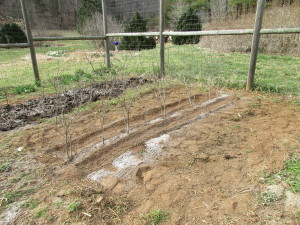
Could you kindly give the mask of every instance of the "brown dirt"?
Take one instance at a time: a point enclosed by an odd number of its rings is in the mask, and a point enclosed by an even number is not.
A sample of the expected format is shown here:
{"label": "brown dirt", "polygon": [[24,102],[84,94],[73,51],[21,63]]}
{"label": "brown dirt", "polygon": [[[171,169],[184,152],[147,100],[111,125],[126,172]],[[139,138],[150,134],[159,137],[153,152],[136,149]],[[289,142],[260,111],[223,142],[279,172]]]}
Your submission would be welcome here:
{"label": "brown dirt", "polygon": [[[24,198],[18,198],[16,202],[28,199],[38,201],[37,208],[23,207],[15,218],[11,220],[12,224],[97,224],[148,224],[141,216],[155,209],[161,209],[167,213],[168,219],[161,224],[298,224],[295,212],[285,210],[284,201],[280,200],[268,205],[262,204],[259,196],[268,185],[260,181],[264,175],[277,171],[283,167],[283,162],[292,154],[299,154],[300,144],[299,128],[300,116],[299,109],[282,97],[226,91],[231,96],[206,106],[196,107],[209,99],[206,93],[196,94],[194,107],[189,106],[184,87],[177,87],[168,91],[167,105],[168,118],[154,123],[146,123],[161,116],[161,110],[153,91],[146,91],[133,105],[131,117],[132,134],[101,146],[102,139],[107,140],[125,131],[122,108],[118,105],[110,107],[104,133],[100,133],[97,105],[91,110],[80,113],[74,122],[73,131],[73,140],[75,155],[73,161],[67,162],[64,150],[63,138],[59,135],[61,128],[49,120],[36,125],[9,132],[1,132],[1,161],[12,159],[11,168],[1,173],[0,197],[12,190],[26,190],[30,187],[37,187],[34,192],[26,194]],[[145,141],[169,132],[170,138],[167,142],[161,143],[163,152],[150,162],[141,163],[126,177],[109,176],[99,182],[88,180],[87,175],[100,169],[116,170],[111,164],[116,158],[129,150],[141,159],[145,152]],[[13,178],[22,176],[22,172],[30,174],[32,179],[15,178],[14,183],[7,182]],[[71,203],[75,201],[81,202],[75,211],[69,213]],[[201,113],[214,112],[201,119],[194,120]],[[23,150],[19,152],[15,149],[22,146]],[[179,116],[169,116],[179,111]],[[38,217],[40,211],[45,212]],[[6,211],[2,206],[1,211]]]}

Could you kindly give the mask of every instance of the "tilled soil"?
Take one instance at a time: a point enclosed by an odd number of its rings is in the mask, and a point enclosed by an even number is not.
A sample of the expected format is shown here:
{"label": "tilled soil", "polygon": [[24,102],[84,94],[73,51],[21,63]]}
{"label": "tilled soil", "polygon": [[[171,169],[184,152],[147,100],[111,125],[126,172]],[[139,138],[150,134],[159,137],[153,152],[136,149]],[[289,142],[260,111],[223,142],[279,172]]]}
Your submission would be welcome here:
{"label": "tilled soil", "polygon": [[[292,209],[286,207],[285,196],[269,204],[263,204],[260,196],[270,184],[262,181],[266,174],[274,173],[283,168],[284,162],[291,155],[299,155],[299,109],[282,98],[241,92],[229,93],[228,97],[207,105],[208,93],[196,94],[194,105],[190,106],[184,87],[176,87],[167,93],[167,118],[162,119],[160,108],[154,93],[150,91],[139,98],[133,106],[130,119],[131,133],[123,136],[119,134],[125,134],[123,108],[117,105],[110,108],[104,130],[100,129],[96,108],[80,114],[74,124],[74,160],[66,164],[63,139],[58,134],[60,128],[50,123],[42,123],[35,126],[24,128],[26,132],[16,133],[2,132],[3,136],[0,140],[7,143],[7,150],[3,151],[8,159],[22,145],[21,163],[30,156],[38,163],[29,165],[37,167],[44,164],[44,171],[37,173],[34,180],[43,179],[44,183],[27,201],[38,200],[37,208],[21,208],[10,224],[129,224],[151,224],[148,213],[160,209],[168,215],[163,224],[196,224],[298,224],[296,215],[300,207]],[[109,171],[113,174],[117,173],[114,163],[129,152],[143,162],[126,176],[117,177],[109,176],[99,182],[89,179],[89,175],[102,169]],[[148,140],[159,137],[167,133],[169,138],[154,146],[162,151],[160,155],[156,155],[153,163],[144,162]],[[3,181],[15,176],[20,172],[14,169],[19,162],[16,159],[11,169],[1,174]],[[26,181],[26,186],[20,186],[20,180],[11,184],[16,186],[14,190],[23,190],[36,183]],[[67,212],[73,202],[81,203],[74,212]],[[13,191],[4,182],[0,182],[0,189]],[[283,181],[278,181],[288,194],[289,188]],[[45,212],[44,216],[36,217],[40,211]]]}
{"label": "tilled soil", "polygon": [[58,94],[38,99],[29,100],[21,104],[16,104],[1,106],[0,109],[0,131],[8,131],[31,123],[41,118],[49,118],[63,113],[67,113],[76,107],[86,103],[96,101],[104,97],[115,97],[121,94],[125,89],[134,87],[138,85],[142,85],[149,82],[147,79],[141,78],[128,78],[123,80],[119,80],[97,83],[85,88],[75,90],[71,90]]}

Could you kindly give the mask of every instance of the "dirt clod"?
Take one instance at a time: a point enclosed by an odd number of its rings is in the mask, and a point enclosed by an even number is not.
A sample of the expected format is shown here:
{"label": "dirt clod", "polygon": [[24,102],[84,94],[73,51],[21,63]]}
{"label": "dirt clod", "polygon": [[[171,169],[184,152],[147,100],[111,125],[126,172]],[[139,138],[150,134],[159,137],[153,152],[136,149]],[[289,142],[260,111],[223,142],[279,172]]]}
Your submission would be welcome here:
{"label": "dirt clod", "polygon": [[109,190],[111,190],[117,185],[118,181],[118,179],[114,176],[111,175],[107,176],[101,180],[100,184],[102,185],[104,189]]}
{"label": "dirt clod", "polygon": [[228,160],[231,159],[237,158],[237,157],[232,155],[226,154],[225,153],[224,158]]}
{"label": "dirt clod", "polygon": [[150,180],[151,178],[151,173],[152,167],[145,165],[146,166],[142,166],[136,170],[135,175],[137,183],[138,182],[144,182],[144,183]]}
{"label": "dirt clod", "polygon": [[299,211],[300,207],[300,195],[290,192],[292,191],[287,191],[286,194],[285,206],[285,210],[290,211]]}
{"label": "dirt clod", "polygon": [[209,162],[209,155],[204,153],[201,153],[195,158],[198,159],[203,162]]}

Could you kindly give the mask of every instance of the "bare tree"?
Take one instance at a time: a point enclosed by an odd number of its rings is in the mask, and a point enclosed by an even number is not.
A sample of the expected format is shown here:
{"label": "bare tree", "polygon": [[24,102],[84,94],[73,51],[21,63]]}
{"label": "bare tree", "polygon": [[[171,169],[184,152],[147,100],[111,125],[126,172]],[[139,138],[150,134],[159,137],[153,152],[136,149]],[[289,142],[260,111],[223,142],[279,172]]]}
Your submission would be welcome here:
{"label": "bare tree", "polygon": [[124,111],[124,118],[126,126],[126,129],[127,133],[130,133],[130,121],[131,109],[135,100],[137,96],[137,90],[133,89],[127,91],[124,94],[116,98],[118,98],[119,105],[120,104]]}
{"label": "bare tree", "polygon": [[165,119],[166,117],[166,105],[167,95],[166,91],[167,83],[165,77],[161,77],[163,78],[157,79],[155,81],[155,87],[154,92],[157,99],[160,103],[161,107],[161,113],[163,118]]}
{"label": "bare tree", "polygon": [[68,115],[63,111],[62,111],[60,115],[56,117],[55,121],[58,128],[57,130],[59,134],[63,137],[65,145],[65,149],[67,154],[67,158],[70,160],[72,160],[73,156],[73,147],[72,138],[73,134],[72,129],[73,128],[72,126],[76,116],[76,113]]}
{"label": "bare tree", "polygon": [[169,14],[169,24],[171,29],[173,29],[175,28],[177,23],[179,19],[187,10],[189,6],[189,3],[185,0],[178,0],[176,1],[175,1]]}
{"label": "bare tree", "polygon": [[[91,36],[102,36],[104,35],[103,24],[103,16],[100,12],[96,12],[95,14],[88,19],[83,27],[83,34]],[[107,16],[107,23],[110,30],[110,32],[121,32],[124,30],[123,25],[116,21],[113,17],[109,16]],[[97,48],[104,48],[104,43],[101,39],[101,41],[93,41]],[[114,40],[110,39],[110,41],[109,45],[111,50],[115,49],[114,48]]]}
{"label": "bare tree", "polygon": [[188,75],[186,76],[182,76],[182,79],[181,79],[185,86],[186,91],[190,106],[193,106],[192,94],[193,82],[192,78]]}

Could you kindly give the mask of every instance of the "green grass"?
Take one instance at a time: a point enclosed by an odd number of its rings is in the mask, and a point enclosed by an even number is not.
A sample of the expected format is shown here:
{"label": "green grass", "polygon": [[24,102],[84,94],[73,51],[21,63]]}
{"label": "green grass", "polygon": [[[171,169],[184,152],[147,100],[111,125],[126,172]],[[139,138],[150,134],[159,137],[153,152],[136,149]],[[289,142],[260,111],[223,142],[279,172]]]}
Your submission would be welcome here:
{"label": "green grass", "polygon": [[20,85],[18,86],[13,89],[14,93],[18,94],[27,93],[35,92],[36,89],[34,85]]}
{"label": "green grass", "polygon": [[300,158],[295,157],[291,159],[284,162],[284,168],[276,173],[268,174],[267,173],[264,177],[264,183],[268,184],[269,185],[278,184],[281,180],[288,184],[291,191],[295,193],[300,193]]}
{"label": "green grass", "polygon": [[22,205],[21,203],[21,207],[25,208],[34,209],[39,205],[39,202],[38,201],[34,199],[32,199],[25,201]]}
{"label": "green grass", "polygon": [[[188,77],[195,81],[206,83],[208,87],[214,85],[218,86],[241,89],[245,88],[248,72],[249,54],[233,53],[213,53],[206,49],[202,49],[196,45],[191,45],[175,46],[167,43],[165,52],[166,72],[168,76],[176,78]],[[44,56],[38,61],[39,65],[40,76],[43,82],[43,88],[37,88],[37,92],[53,93],[54,91],[48,81],[48,78],[70,76],[72,76],[66,79],[67,86],[76,83],[76,71],[81,70],[86,74],[92,74],[93,70],[102,71],[106,71],[105,64],[105,58],[102,51],[99,58],[91,58],[89,62],[86,58],[84,52],[77,55],[79,51],[96,51],[92,43],[88,41],[61,41],[58,45],[47,47],[37,47],[36,50],[38,57]],[[258,57],[255,82],[255,90],[270,93],[277,93],[300,96],[300,58],[296,57],[265,55],[260,54]],[[19,86],[34,85],[34,78],[28,49],[10,49],[6,50],[0,49],[0,89],[4,87],[8,87],[12,89]],[[123,76],[139,76],[141,75],[150,76],[159,74],[160,69],[159,64],[159,45],[156,49],[137,51],[124,51],[112,52],[111,59],[113,69],[111,74]],[[64,52],[58,57],[47,58],[50,52]],[[100,81],[102,76],[93,75]],[[73,54],[71,58],[67,56]]]}
{"label": "green grass", "polygon": [[158,210],[153,210],[146,214],[141,216],[143,220],[144,219],[147,222],[151,223],[151,225],[157,225],[161,222],[166,221],[168,218],[167,214],[162,210],[160,209],[156,209]]}
{"label": "green grass", "polygon": [[285,162],[285,165],[283,170],[279,172],[279,174],[286,182],[290,187],[291,191],[295,192],[296,193],[300,193],[300,158],[294,158],[296,159],[292,159]]}
{"label": "green grass", "polygon": [[4,199],[5,200],[1,202],[0,208],[8,205],[19,200],[20,199],[24,197],[34,193],[35,192],[35,188],[29,188],[27,189],[22,189],[24,190],[18,189],[14,190],[10,192],[8,192],[0,199]]}

